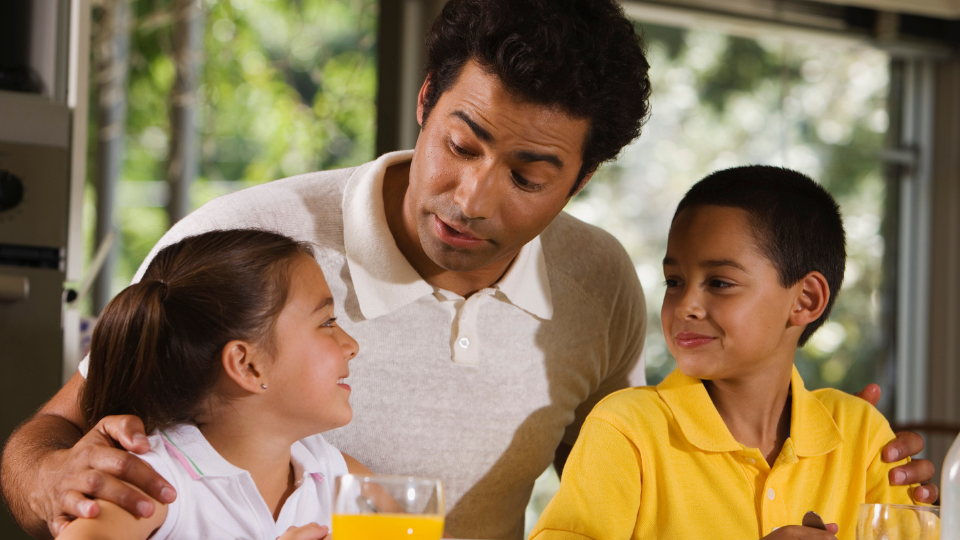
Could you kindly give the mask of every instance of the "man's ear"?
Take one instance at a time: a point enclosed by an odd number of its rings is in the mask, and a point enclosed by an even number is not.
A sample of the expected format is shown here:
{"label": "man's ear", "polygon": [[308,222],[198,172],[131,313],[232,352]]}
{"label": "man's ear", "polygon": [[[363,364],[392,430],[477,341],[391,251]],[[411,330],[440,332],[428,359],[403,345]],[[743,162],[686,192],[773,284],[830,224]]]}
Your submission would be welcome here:
{"label": "man's ear", "polygon": [[422,129],[424,119],[425,101],[427,91],[428,91],[432,75],[432,72],[427,74],[424,82],[418,94],[417,109],[417,120]]}
{"label": "man's ear", "polygon": [[830,298],[830,290],[826,278],[819,271],[811,271],[799,283],[798,296],[789,318],[791,324],[797,326],[804,326],[817,320],[825,311]]}
{"label": "man's ear", "polygon": [[581,192],[586,185],[592,177],[596,171],[596,167],[594,169],[588,172],[580,182],[576,190],[571,193],[568,198],[571,198],[575,196],[580,192]]}
{"label": "man's ear", "polygon": [[257,354],[256,348],[246,341],[234,340],[227,343],[221,351],[221,361],[226,375],[242,389],[252,393],[262,393],[264,390],[261,385],[265,384],[264,375],[261,364],[261,355]]}

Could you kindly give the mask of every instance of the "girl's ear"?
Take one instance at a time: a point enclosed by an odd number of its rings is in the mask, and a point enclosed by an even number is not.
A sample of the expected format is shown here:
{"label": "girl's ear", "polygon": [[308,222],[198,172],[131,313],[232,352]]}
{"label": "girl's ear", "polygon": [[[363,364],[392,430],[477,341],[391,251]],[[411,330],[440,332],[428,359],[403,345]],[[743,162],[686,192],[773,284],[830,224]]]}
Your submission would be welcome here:
{"label": "girl's ear", "polygon": [[830,290],[826,278],[819,271],[814,271],[807,274],[800,282],[799,295],[790,315],[790,323],[795,326],[804,326],[817,320],[824,313],[830,298]]}
{"label": "girl's ear", "polygon": [[246,341],[236,340],[227,343],[221,351],[221,362],[227,376],[243,389],[252,393],[263,393],[265,382],[260,358],[255,347]]}

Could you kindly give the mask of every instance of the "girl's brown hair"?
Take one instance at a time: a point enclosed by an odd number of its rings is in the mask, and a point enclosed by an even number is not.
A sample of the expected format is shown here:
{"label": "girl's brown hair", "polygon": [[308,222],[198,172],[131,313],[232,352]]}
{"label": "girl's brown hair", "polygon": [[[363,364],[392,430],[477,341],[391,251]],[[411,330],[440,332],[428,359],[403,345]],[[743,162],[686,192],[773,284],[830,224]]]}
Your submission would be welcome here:
{"label": "girl's brown hair", "polygon": [[92,337],[88,375],[80,397],[81,408],[89,427],[107,415],[130,414],[140,417],[148,432],[195,418],[204,399],[212,389],[220,374],[222,349],[230,341],[239,339],[258,343],[272,350],[275,321],[286,302],[289,289],[291,263],[301,256],[312,256],[311,246],[274,233],[256,230],[229,230],[209,232],[184,239],[161,250],[151,262],[141,281],[126,288],[109,303],[101,315]]}

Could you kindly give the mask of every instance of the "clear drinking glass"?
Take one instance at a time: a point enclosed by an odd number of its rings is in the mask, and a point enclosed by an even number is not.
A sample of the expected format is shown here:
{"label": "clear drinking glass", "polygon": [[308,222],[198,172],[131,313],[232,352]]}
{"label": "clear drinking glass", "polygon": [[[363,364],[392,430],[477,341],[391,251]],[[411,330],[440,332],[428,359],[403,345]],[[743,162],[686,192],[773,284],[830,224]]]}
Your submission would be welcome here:
{"label": "clear drinking glass", "polygon": [[443,534],[445,508],[441,481],[436,479],[393,476],[347,474],[337,478],[332,523],[333,540],[439,540]]}
{"label": "clear drinking glass", "polygon": [[859,509],[856,540],[940,540],[940,529],[939,506],[922,506],[887,504],[862,504]]}

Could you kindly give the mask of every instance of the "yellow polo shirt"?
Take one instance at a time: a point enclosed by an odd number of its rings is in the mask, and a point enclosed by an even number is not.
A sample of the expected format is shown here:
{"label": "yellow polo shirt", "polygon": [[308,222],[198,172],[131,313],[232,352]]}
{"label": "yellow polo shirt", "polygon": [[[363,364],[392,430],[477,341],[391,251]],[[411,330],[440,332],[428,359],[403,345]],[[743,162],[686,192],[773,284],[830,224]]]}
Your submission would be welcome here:
{"label": "yellow polo shirt", "polygon": [[885,418],[865,400],[831,389],[807,391],[795,367],[792,377],[791,434],[771,469],[758,449],[745,447],[732,437],[700,380],[686,376],[676,370],[657,386],[620,390],[601,401],[588,417],[563,471],[560,489],[539,520],[530,537],[536,540],[573,539],[758,539],[785,525],[799,525],[806,511],[817,511],[827,523],[836,522],[840,527],[838,540],[854,540],[858,507],[862,503],[883,502],[913,504],[908,486],[890,486],[887,472],[896,465],[881,461],[880,450],[895,437]]}

